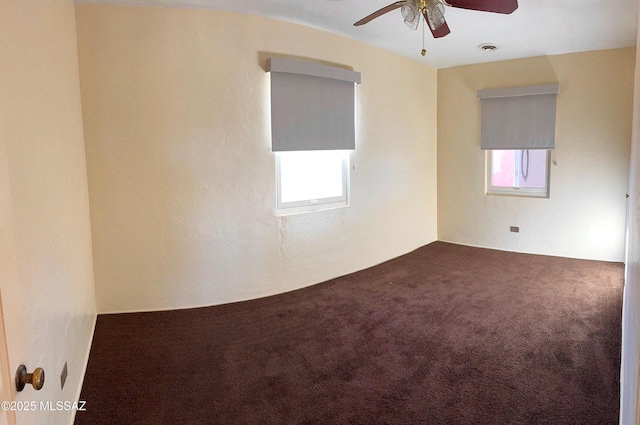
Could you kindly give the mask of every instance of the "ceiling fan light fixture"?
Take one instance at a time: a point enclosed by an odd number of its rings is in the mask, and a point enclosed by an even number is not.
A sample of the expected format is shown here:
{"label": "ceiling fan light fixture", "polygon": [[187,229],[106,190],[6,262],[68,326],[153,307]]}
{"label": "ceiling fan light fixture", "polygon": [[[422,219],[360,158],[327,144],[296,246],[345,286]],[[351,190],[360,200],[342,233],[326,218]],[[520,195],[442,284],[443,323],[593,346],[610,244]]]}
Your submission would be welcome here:
{"label": "ceiling fan light fixture", "polygon": [[415,1],[408,1],[401,7],[401,12],[405,23],[410,29],[417,30],[420,20],[421,16],[419,8]]}
{"label": "ceiling fan light fixture", "polygon": [[431,30],[435,30],[444,24],[445,22],[444,16],[445,10],[443,3],[439,0],[430,0],[425,7],[426,11],[426,16],[429,26]]}

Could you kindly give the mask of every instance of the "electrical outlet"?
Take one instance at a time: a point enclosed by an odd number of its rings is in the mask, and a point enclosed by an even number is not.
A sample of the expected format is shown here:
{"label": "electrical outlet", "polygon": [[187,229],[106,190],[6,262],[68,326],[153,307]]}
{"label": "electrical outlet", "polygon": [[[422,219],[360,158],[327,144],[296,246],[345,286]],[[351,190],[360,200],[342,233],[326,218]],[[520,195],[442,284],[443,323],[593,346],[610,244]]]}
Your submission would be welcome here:
{"label": "electrical outlet", "polygon": [[515,226],[510,226],[510,232],[519,233],[519,227]]}
{"label": "electrical outlet", "polygon": [[61,390],[63,389],[65,384],[68,373],[67,361],[65,361],[64,365],[61,372],[60,376]]}

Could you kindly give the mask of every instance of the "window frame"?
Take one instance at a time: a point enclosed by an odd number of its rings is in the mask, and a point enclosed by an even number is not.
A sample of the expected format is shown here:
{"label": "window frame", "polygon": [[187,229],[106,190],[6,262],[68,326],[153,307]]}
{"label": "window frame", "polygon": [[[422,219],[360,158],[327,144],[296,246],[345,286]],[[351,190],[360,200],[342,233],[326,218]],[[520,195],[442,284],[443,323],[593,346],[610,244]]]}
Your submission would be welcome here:
{"label": "window frame", "polygon": [[288,153],[287,152],[275,152],[276,165],[275,169],[276,175],[276,209],[278,215],[285,215],[308,212],[319,211],[349,206],[350,190],[350,176],[351,152],[348,150],[342,159],[342,180],[343,196],[301,200],[289,202],[282,202],[281,197],[281,155]]}
{"label": "window frame", "polygon": [[[550,182],[551,150],[546,148],[546,159],[545,188],[531,188],[527,187],[523,188],[515,187],[493,186],[492,181],[492,159],[493,157],[492,152],[496,149],[487,149],[485,159],[486,166],[485,191],[485,195],[492,195],[515,196],[522,197],[545,198],[550,198]],[[514,151],[527,149],[509,149]]]}

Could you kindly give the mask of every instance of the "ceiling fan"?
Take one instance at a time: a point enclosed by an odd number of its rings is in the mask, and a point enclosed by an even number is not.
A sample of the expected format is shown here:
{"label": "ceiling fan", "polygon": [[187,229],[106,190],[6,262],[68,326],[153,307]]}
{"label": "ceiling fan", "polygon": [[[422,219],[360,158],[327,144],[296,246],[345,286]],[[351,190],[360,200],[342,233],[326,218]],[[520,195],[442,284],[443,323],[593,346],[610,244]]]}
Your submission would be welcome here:
{"label": "ceiling fan", "polygon": [[[403,0],[397,1],[375,12],[360,20],[353,25],[357,26],[364,25],[372,20],[396,9],[400,8],[406,25],[414,30],[418,28],[422,16],[423,16],[434,38],[444,37],[451,32],[444,18],[445,6],[487,12],[506,14],[510,14],[518,8],[517,0]],[[422,54],[424,57],[425,52],[424,48]]]}

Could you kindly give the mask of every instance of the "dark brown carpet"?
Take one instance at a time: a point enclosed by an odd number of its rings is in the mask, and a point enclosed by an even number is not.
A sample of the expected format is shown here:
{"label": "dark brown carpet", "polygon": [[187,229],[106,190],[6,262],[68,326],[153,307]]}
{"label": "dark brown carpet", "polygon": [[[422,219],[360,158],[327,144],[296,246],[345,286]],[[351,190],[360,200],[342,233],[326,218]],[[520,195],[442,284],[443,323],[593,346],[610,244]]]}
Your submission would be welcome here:
{"label": "dark brown carpet", "polygon": [[190,310],[99,316],[81,398],[87,401],[87,412],[77,412],[77,424],[618,424],[623,264],[518,254],[436,242],[378,266],[305,289],[258,300]]}

